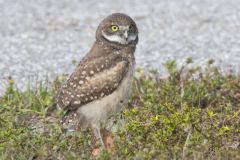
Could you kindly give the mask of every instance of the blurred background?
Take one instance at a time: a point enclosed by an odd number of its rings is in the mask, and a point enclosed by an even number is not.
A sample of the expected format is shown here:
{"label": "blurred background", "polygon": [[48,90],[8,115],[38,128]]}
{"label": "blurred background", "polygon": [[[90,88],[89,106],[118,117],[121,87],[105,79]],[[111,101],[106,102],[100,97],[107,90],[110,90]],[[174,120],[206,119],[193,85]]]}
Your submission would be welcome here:
{"label": "blurred background", "polygon": [[228,70],[230,68],[238,72],[240,60],[240,0],[130,0],[106,0],[102,1],[94,0],[0,0],[0,93],[4,91],[5,80],[8,76],[12,76],[20,89],[23,89],[27,83],[35,84],[40,81],[53,78],[64,73],[70,73],[74,68],[73,61],[79,61],[89,50],[95,39],[95,30],[102,19],[114,12],[122,12],[131,16],[137,23],[139,30],[139,43],[137,47],[136,54],[137,65],[146,68],[159,68],[161,76],[165,74],[163,63],[170,59],[176,59],[179,65],[183,64],[187,57],[193,57],[194,65],[205,65],[209,59],[215,59],[217,63],[224,69]]}

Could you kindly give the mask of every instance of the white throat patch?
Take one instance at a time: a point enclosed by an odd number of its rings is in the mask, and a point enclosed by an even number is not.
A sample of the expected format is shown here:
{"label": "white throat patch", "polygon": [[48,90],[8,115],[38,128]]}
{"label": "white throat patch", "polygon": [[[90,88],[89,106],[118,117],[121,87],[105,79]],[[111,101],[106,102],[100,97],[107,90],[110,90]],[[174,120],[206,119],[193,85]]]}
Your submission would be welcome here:
{"label": "white throat patch", "polygon": [[128,39],[126,41],[126,39],[121,37],[117,35],[106,35],[103,31],[102,34],[104,37],[105,38],[109,41],[113,42],[117,42],[121,44],[127,44],[132,41],[136,40],[137,36],[135,35],[129,35]]}
{"label": "white throat patch", "polygon": [[133,35],[130,34],[128,38],[128,42],[130,42],[136,40],[137,36],[135,34]]}

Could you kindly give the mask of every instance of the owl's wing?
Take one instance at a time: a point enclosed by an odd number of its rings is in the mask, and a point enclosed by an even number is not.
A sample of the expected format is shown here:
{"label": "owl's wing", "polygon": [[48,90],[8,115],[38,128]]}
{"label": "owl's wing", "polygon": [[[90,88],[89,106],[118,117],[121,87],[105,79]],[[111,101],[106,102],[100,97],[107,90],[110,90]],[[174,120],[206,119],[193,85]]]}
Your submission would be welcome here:
{"label": "owl's wing", "polygon": [[110,94],[116,90],[121,81],[127,73],[128,69],[129,63],[126,58],[124,58],[119,55],[112,54],[108,56],[104,56],[97,58],[87,59],[83,59],[73,73],[65,83],[62,87],[58,95],[58,104],[62,109],[66,111],[70,111],[74,110],[83,105],[98,99],[100,99]]}

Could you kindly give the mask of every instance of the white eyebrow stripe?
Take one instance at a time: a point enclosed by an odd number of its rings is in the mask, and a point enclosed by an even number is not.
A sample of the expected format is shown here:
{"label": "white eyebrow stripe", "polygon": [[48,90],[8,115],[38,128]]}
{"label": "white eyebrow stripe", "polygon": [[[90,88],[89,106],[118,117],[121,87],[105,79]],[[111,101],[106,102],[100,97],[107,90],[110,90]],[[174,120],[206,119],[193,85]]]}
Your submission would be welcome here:
{"label": "white eyebrow stripe", "polygon": [[118,26],[120,28],[118,29],[125,30],[129,30],[129,26],[120,26],[122,25]]}

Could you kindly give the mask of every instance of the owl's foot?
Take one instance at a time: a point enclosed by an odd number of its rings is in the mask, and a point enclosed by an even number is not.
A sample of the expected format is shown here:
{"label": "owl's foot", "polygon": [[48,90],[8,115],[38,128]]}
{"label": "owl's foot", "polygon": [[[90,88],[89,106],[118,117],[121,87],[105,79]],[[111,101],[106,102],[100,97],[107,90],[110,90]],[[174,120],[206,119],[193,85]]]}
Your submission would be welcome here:
{"label": "owl's foot", "polygon": [[101,152],[101,148],[97,148],[93,149],[92,153],[93,157],[98,157],[99,156]]}
{"label": "owl's foot", "polygon": [[93,129],[94,137],[96,138],[95,141],[94,148],[92,152],[93,157],[98,157],[100,155],[102,148],[105,148],[105,146],[104,142],[102,138],[101,132],[99,127],[94,127]]}
{"label": "owl's foot", "polygon": [[114,147],[113,139],[111,135],[111,131],[110,133],[109,131],[105,129],[101,129],[102,135],[103,135],[103,139],[105,146],[107,150],[112,150]]}
{"label": "owl's foot", "polygon": [[[94,129],[94,134],[97,139],[95,145],[96,147],[93,149],[92,154],[94,157],[98,157],[100,154],[102,150],[102,149],[111,150],[114,148],[113,138],[111,136],[111,132],[110,132],[105,129],[97,130],[99,129]],[[101,146],[98,145],[102,144],[101,145]]]}

